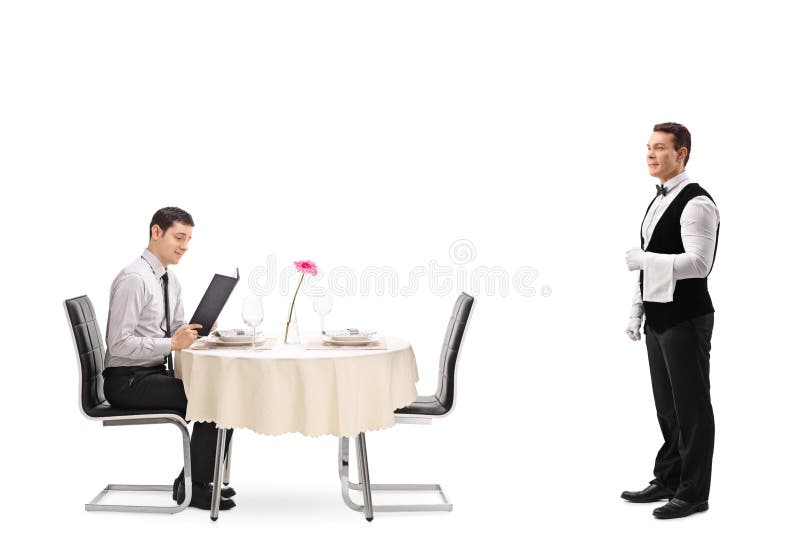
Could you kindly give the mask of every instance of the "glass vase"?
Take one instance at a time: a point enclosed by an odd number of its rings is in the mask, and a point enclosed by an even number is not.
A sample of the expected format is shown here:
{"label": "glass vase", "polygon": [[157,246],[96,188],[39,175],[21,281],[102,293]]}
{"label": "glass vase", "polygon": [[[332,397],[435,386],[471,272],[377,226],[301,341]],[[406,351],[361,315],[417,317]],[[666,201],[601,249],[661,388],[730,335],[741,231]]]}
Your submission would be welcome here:
{"label": "glass vase", "polygon": [[286,323],[285,327],[284,344],[301,344],[299,326],[297,318],[297,313],[296,306],[292,313],[290,320]]}

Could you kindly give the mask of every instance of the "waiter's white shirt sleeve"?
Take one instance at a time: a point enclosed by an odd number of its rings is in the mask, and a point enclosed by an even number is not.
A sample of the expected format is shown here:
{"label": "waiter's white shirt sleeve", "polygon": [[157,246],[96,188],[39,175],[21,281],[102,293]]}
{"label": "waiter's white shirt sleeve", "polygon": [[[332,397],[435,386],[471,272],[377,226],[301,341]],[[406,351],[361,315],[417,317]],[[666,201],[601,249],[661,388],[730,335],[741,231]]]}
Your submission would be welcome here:
{"label": "waiter's white shirt sleeve", "polygon": [[638,279],[638,277],[635,283],[635,287],[632,304],[630,315],[630,318],[637,318],[641,319],[643,317],[644,311],[641,291]]}
{"label": "waiter's white shirt sleeve", "polygon": [[691,278],[703,278],[708,276],[712,265],[719,221],[719,213],[715,204],[707,196],[698,196],[689,201],[683,210],[680,220],[682,240],[685,252],[680,254],[662,254],[646,252],[644,266],[643,301],[664,303],[672,301],[676,281]]}

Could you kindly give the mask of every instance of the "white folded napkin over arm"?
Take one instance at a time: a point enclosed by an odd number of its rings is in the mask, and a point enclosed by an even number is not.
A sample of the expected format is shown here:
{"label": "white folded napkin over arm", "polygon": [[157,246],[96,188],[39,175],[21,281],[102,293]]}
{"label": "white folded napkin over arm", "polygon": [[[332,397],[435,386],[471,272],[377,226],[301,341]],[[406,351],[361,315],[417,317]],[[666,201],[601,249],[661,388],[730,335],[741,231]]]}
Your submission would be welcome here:
{"label": "white folded napkin over arm", "polygon": [[675,279],[673,275],[673,265],[676,255],[672,254],[661,254],[650,252],[645,252],[643,284],[643,300],[651,302],[665,303],[673,301],[673,295],[675,287]]}

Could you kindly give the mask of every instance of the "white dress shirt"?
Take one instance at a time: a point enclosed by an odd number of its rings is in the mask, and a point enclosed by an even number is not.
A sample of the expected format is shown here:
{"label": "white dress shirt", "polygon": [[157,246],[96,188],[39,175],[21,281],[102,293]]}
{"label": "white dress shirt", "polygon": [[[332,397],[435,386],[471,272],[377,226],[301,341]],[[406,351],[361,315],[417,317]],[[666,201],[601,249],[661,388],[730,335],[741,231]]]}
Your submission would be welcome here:
{"label": "white dress shirt", "polygon": [[[105,366],[155,366],[164,363],[166,357],[171,351],[171,339],[167,337],[162,277],[167,270],[154,254],[145,249],[142,255],[119,273],[113,282],[111,288],[106,338],[107,344]],[[169,272],[168,283],[172,335],[185,323],[180,284],[173,272]]]}
{"label": "white dress shirt", "polygon": [[[685,252],[680,254],[661,254],[645,251],[643,297],[639,287],[638,272],[631,313],[631,317],[642,318],[644,311],[642,301],[657,302],[672,302],[676,281],[691,278],[703,278],[708,276],[713,262],[717,231],[719,223],[719,212],[715,205],[706,195],[693,197],[686,205],[680,217],[681,237]],[[666,195],[658,195],[646,214],[642,227],[642,235],[646,249],[661,215],[685,186],[693,182],[685,171],[664,183]]]}

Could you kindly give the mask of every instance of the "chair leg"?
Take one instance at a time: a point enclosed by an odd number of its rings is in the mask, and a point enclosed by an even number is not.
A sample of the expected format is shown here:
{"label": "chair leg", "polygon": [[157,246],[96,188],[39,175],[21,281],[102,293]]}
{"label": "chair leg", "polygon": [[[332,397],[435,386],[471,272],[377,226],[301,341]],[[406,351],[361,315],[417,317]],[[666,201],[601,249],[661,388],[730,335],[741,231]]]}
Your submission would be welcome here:
{"label": "chair leg", "polygon": [[152,506],[122,505],[99,504],[102,499],[109,493],[113,491],[143,491],[166,492],[171,493],[173,488],[172,484],[166,485],[151,485],[109,484],[89,503],[85,504],[85,511],[92,511],[133,512],[140,513],[177,513],[187,508],[191,499],[192,486],[191,481],[191,469],[190,440],[187,426],[171,419],[159,418],[150,420],[143,420],[136,422],[109,420],[103,422],[104,426],[127,426],[133,424],[146,424],[171,423],[178,427],[182,436],[184,463],[185,498],[182,504],[173,506]]}
{"label": "chair leg", "polygon": [[353,510],[360,512],[364,510],[364,507],[355,503],[350,497],[349,491],[354,484],[349,479],[349,437],[341,437],[339,445],[339,475],[341,484],[342,498],[346,505]]}
{"label": "chair leg", "polygon": [[[341,437],[339,447],[339,473],[343,500],[348,507],[359,512],[366,512],[367,498],[372,512],[413,512],[452,511],[453,505],[449,501],[442,487],[438,484],[373,484],[369,482],[369,476],[366,458],[366,441],[357,439],[357,453],[360,453],[358,442],[361,441],[363,449],[364,465],[367,471],[365,480],[360,470],[359,473],[360,483],[356,484],[349,480],[349,438]],[[435,492],[439,494],[443,502],[439,504],[413,504],[391,505],[372,505],[372,495],[373,491],[398,491],[421,492]],[[364,495],[365,505],[356,504],[350,497],[350,490],[359,491]]]}

